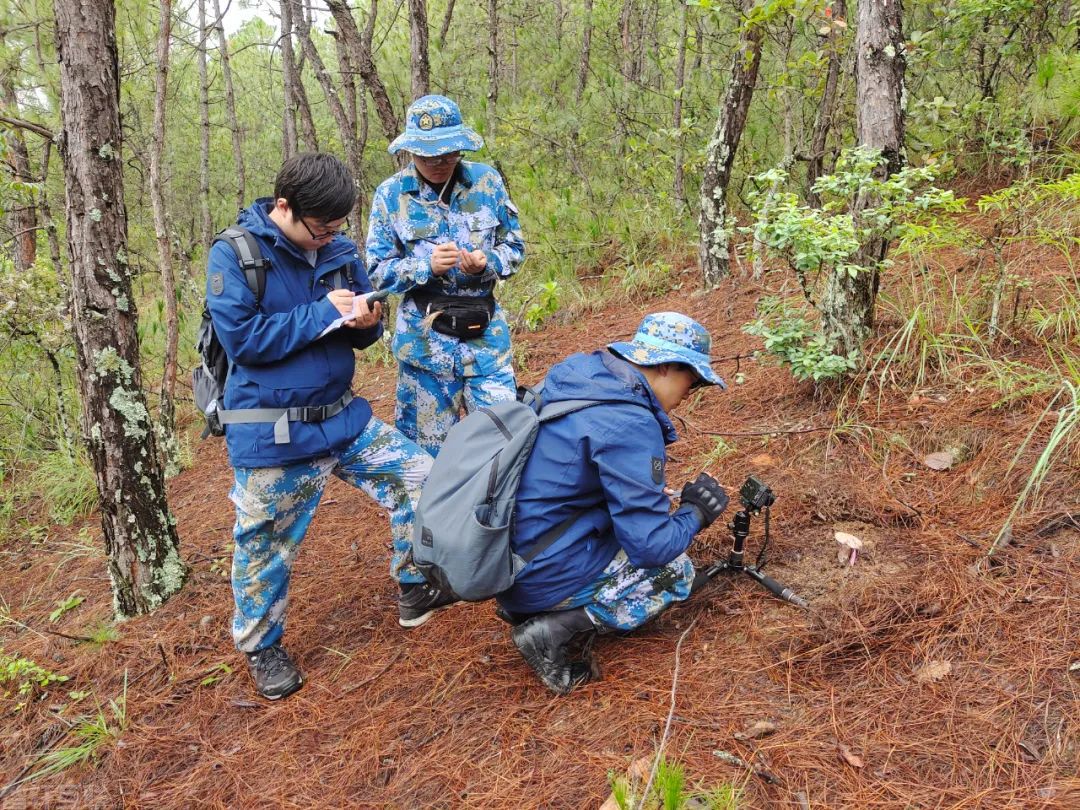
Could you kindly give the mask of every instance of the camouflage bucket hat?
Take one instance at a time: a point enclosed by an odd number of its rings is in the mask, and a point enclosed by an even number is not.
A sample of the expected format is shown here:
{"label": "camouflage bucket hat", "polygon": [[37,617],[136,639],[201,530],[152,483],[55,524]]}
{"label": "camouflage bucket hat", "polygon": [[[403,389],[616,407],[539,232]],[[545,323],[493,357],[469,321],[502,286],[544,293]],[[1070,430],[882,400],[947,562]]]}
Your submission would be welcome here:
{"label": "camouflage bucket hat", "polygon": [[475,151],[483,147],[484,142],[481,136],[463,123],[458,105],[449,98],[439,95],[428,95],[414,101],[407,111],[405,132],[398,136],[387,149],[393,155],[403,150],[422,157],[434,157],[451,152],[462,151]]}
{"label": "camouflage bucket hat", "polygon": [[726,388],[726,383],[711,369],[709,357],[711,346],[711,337],[702,325],[685,315],[675,312],[662,312],[646,315],[631,341],[610,343],[608,348],[624,359],[642,366],[651,366],[672,362],[691,366],[703,382]]}

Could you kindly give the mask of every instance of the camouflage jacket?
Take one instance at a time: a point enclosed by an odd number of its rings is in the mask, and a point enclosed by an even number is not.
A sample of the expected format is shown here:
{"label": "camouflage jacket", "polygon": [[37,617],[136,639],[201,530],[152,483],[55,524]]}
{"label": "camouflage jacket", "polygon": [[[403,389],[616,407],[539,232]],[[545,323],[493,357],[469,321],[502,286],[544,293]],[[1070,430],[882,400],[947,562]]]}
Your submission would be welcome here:
{"label": "camouflage jacket", "polygon": [[[484,164],[462,161],[448,205],[440,202],[434,189],[420,181],[412,164],[379,185],[373,199],[366,244],[367,270],[375,288],[403,294],[421,285],[445,295],[477,296],[485,294],[498,280],[510,278],[520,266],[526,253],[516,210],[497,171]],[[484,336],[466,342],[422,326],[423,316],[409,299],[399,306],[392,349],[398,360],[441,375],[453,374],[454,358],[463,343],[467,343],[478,374],[487,374],[510,364],[510,332],[502,309],[498,307]],[[430,258],[436,245],[452,241],[465,250],[483,250],[487,257],[487,270],[480,276],[468,275],[456,267],[440,278],[431,275]]]}

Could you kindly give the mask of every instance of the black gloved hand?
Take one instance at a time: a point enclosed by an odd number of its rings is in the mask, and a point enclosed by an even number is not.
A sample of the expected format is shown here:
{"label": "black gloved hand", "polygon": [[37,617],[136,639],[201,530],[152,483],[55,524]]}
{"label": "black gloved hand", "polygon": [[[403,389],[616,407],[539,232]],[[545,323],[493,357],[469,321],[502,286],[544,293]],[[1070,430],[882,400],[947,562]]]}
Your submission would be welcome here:
{"label": "black gloved hand", "polygon": [[729,503],[729,499],[723,487],[711,476],[703,472],[694,481],[685,483],[680,497],[682,505],[691,504],[697,511],[701,520],[703,530],[712,524],[722,513]]}

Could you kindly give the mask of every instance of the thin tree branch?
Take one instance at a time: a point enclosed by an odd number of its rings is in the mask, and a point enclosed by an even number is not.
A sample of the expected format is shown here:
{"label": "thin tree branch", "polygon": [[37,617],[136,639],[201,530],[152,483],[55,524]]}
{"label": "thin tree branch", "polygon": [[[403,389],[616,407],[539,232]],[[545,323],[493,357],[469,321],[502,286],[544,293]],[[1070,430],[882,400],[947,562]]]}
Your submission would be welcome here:
{"label": "thin tree branch", "polygon": [[54,140],[56,134],[42,125],[32,122],[10,116],[0,115],[0,124],[4,124],[32,132],[48,140]]}

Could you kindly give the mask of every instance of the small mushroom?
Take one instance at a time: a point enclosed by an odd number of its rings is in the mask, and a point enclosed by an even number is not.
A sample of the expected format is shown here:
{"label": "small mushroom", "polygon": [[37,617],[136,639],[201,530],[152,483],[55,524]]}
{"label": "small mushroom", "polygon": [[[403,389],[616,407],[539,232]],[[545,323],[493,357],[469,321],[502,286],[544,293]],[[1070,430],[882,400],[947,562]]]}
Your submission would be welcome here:
{"label": "small mushroom", "polygon": [[860,550],[864,547],[862,540],[855,536],[845,532],[836,531],[833,535],[840,546],[838,554],[838,561],[843,565],[853,566]]}

